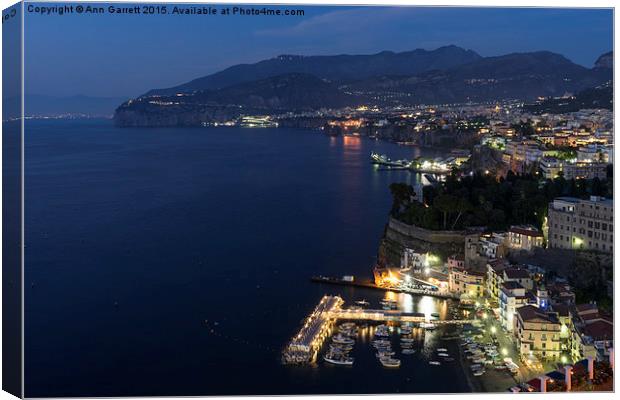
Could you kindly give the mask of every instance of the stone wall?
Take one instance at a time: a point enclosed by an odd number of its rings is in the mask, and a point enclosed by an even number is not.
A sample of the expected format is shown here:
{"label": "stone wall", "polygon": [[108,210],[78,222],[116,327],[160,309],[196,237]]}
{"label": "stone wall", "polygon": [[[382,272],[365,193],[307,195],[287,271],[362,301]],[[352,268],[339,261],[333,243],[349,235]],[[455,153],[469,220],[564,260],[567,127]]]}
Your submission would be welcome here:
{"label": "stone wall", "polygon": [[379,260],[390,266],[396,266],[400,264],[400,257],[404,248],[411,248],[421,252],[431,252],[439,255],[444,259],[453,254],[464,254],[466,233],[465,231],[437,231],[424,229],[413,225],[409,225],[390,217],[379,251]]}

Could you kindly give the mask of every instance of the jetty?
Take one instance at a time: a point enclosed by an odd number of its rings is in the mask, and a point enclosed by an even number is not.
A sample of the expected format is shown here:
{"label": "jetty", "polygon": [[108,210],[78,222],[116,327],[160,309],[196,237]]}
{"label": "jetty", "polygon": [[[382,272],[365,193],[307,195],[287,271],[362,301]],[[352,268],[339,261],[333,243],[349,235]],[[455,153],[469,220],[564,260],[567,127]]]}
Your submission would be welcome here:
{"label": "jetty", "polygon": [[313,276],[310,281],[317,283],[324,283],[338,285],[360,287],[370,289],[402,293],[406,293],[414,295],[423,295],[446,299],[452,299],[456,300],[460,299],[459,295],[457,294],[446,291],[427,289],[421,289],[392,286],[379,286],[374,283],[366,281],[352,281],[333,277],[321,276]]}
{"label": "jetty", "polygon": [[304,324],[300,330],[291,340],[283,352],[282,359],[283,363],[288,364],[305,364],[314,362],[325,338],[331,334],[331,331],[336,320],[333,314],[338,312],[344,302],[339,296],[324,296],[309,316],[305,319]]}

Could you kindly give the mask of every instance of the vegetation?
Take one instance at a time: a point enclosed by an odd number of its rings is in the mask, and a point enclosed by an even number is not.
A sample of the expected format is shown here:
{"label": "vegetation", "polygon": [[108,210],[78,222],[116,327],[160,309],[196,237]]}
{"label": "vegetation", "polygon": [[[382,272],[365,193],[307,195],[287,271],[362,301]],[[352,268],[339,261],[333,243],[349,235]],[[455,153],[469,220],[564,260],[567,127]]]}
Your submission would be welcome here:
{"label": "vegetation", "polygon": [[613,310],[613,303],[607,294],[607,282],[613,280],[613,269],[611,263],[605,263],[602,257],[595,253],[587,256],[582,253],[571,264],[569,270],[569,281],[574,289],[577,303],[583,303],[592,301],[596,301],[600,310],[607,312]]}
{"label": "vegetation", "polygon": [[555,197],[566,196],[585,198],[591,195],[603,196],[611,198],[613,191],[613,180],[567,180],[562,177],[552,180],[541,179],[536,175],[515,175],[510,171],[505,178],[496,179],[495,176],[479,173],[469,176],[461,176],[454,170],[444,182],[434,186],[425,186],[423,192],[423,203],[413,200],[413,187],[400,183],[389,186],[393,196],[392,216],[406,223],[434,230],[459,230],[471,227],[483,226],[493,229],[507,229],[510,225],[529,224],[541,228],[547,213],[548,205]]}

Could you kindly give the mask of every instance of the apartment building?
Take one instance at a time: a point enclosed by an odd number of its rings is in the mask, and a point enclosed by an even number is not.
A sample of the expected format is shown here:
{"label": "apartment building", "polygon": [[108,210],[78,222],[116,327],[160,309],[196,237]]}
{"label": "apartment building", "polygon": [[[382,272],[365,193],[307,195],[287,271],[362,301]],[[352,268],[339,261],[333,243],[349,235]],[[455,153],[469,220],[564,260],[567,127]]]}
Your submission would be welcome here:
{"label": "apartment building", "polygon": [[596,250],[607,253],[613,253],[613,201],[601,197],[591,196],[588,200],[566,197],[557,198],[549,205],[548,220],[549,231],[548,236],[548,243],[550,248],[581,249]]}
{"label": "apartment building", "polygon": [[517,250],[531,251],[536,247],[542,247],[544,238],[542,232],[531,226],[512,226],[508,233],[508,244],[510,249]]}
{"label": "apartment building", "polygon": [[484,294],[484,279],[486,273],[467,269],[463,267],[455,266],[449,267],[448,287],[451,292],[461,295],[466,295],[467,297],[474,298],[482,297]]}
{"label": "apartment building", "polygon": [[544,311],[532,305],[527,305],[517,309],[516,314],[516,319],[515,334],[517,341],[517,345],[522,359],[531,359],[533,356],[539,360],[559,360],[562,352],[561,347],[561,324],[556,313]]}

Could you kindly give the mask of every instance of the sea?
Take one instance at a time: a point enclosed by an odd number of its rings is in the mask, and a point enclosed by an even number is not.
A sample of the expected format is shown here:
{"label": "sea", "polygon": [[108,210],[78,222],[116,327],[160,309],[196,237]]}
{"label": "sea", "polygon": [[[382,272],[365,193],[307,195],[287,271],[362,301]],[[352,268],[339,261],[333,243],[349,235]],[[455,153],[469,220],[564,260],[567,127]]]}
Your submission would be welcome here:
{"label": "sea", "polygon": [[[348,305],[366,298],[375,309],[384,295],[396,298],[402,311],[447,314],[449,300],[314,283],[309,280],[313,275],[353,275],[358,279],[369,279],[391,205],[389,186],[392,182],[415,183],[421,176],[405,171],[383,171],[369,163],[372,150],[395,159],[442,155],[441,150],[407,146],[357,137],[329,137],[318,131],[277,128],[116,128],[110,120],[27,120],[25,138],[25,388],[27,397],[161,396],[384,393],[448,393],[469,391],[466,376],[458,361],[456,341],[442,341],[442,329],[420,335],[415,355],[403,356],[400,369],[382,368],[366,336],[361,336],[352,353],[356,361],[350,368],[328,365],[320,359],[315,365],[291,366],[281,364],[281,351],[324,294],[341,295]],[[438,347],[446,347],[457,361],[436,366],[428,365]]]}

